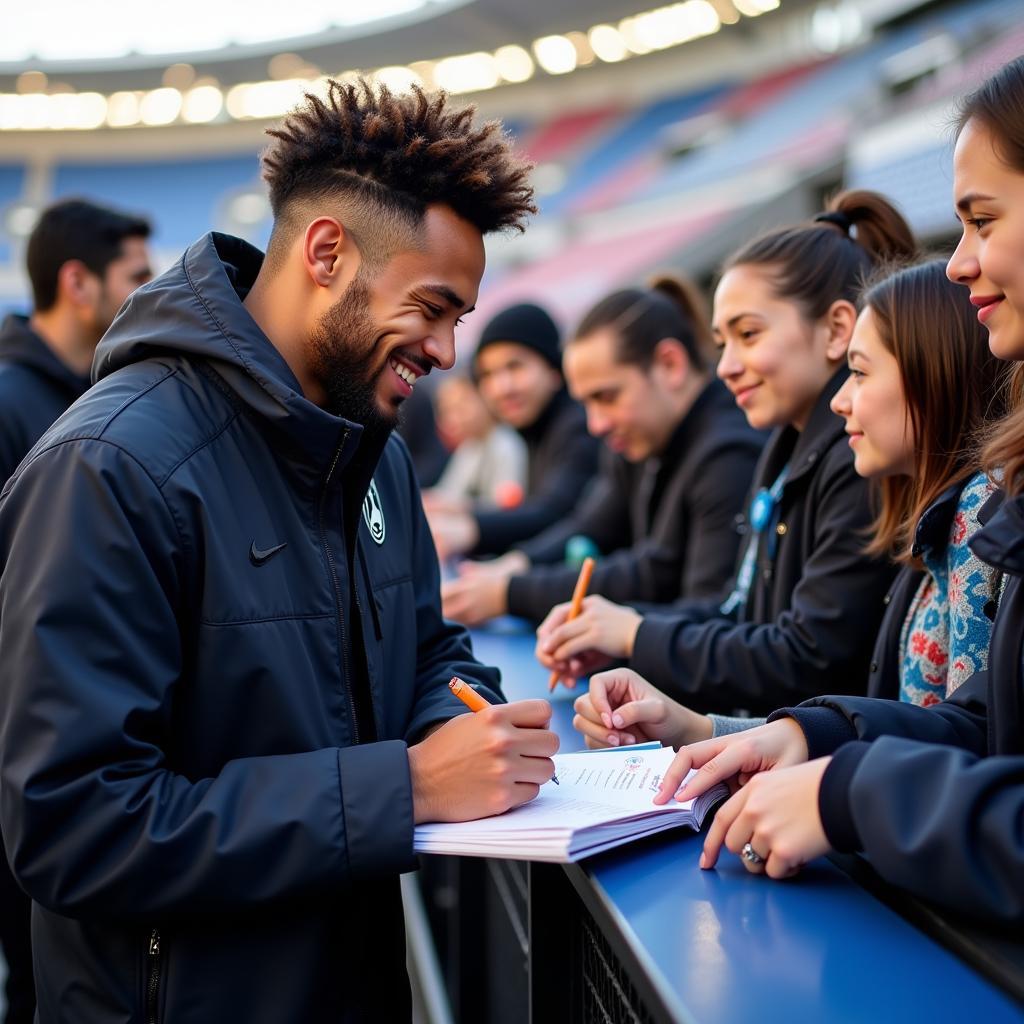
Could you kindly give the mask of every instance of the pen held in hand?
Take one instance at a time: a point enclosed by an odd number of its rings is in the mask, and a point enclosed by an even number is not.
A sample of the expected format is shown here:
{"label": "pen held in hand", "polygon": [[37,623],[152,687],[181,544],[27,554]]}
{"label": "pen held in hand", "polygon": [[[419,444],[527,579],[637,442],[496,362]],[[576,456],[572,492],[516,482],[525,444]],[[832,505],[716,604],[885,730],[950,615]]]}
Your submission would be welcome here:
{"label": "pen held in hand", "polygon": [[[482,710],[491,705],[486,699],[466,683],[458,677],[453,677],[448,684],[452,693],[458,698],[474,713]],[[557,785],[559,784],[557,776],[552,776],[552,781]]]}
{"label": "pen held in hand", "polygon": [[[579,576],[576,583],[569,612],[566,621],[572,621],[578,617],[582,610],[582,604],[588,590],[595,565],[595,559],[588,556],[582,563]],[[549,692],[553,692],[559,682],[560,676],[557,670],[551,673],[549,681]]]}

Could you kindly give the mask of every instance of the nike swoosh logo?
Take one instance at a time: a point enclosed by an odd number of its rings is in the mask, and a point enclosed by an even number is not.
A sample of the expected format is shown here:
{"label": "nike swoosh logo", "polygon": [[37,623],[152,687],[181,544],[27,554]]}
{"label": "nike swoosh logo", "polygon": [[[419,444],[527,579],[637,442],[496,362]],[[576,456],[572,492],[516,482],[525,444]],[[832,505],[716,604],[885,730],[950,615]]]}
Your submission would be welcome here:
{"label": "nike swoosh logo", "polygon": [[255,541],[253,541],[250,548],[249,555],[250,562],[257,567],[262,566],[281,551],[287,547],[287,542],[262,550],[257,547]]}

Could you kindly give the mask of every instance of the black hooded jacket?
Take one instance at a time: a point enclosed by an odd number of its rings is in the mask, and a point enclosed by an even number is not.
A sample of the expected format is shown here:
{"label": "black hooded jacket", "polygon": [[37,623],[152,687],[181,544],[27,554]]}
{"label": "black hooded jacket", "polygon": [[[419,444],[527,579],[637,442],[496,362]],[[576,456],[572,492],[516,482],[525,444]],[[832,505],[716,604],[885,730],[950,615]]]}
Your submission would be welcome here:
{"label": "black hooded jacket", "polygon": [[757,550],[756,571],[746,604],[725,615],[720,600],[704,603],[691,602],[645,616],[636,637],[631,667],[683,703],[719,713],[738,708],[765,715],[784,702],[788,693],[804,698],[827,691],[864,692],[871,647],[883,614],[883,598],[896,571],[885,559],[870,559],[863,553],[873,514],[867,482],[856,475],[842,420],[830,411],[829,403],[845,378],[845,368],[834,376],[819,398],[802,433],[789,426],[773,433],[755,475],[754,489],[770,488],[785,465],[789,466],[776,521],[765,529]]}
{"label": "black hooded jacket", "polygon": [[998,494],[981,511],[983,526],[969,542],[976,555],[1005,574],[1007,582],[996,613],[987,672],[979,673],[960,686],[948,700],[926,708],[889,700],[832,696],[821,697],[775,714],[795,717],[805,733],[811,758],[834,754],[819,788],[819,809],[829,842],[840,851],[862,851],[883,878],[924,898],[987,920],[1024,925],[1024,693],[1024,586],[1024,496],[1008,500],[992,515]]}
{"label": "black hooded jacket", "polygon": [[466,632],[441,618],[438,567],[407,450],[394,436],[379,450],[364,450],[361,426],[329,414],[304,398],[291,370],[242,306],[263,255],[240,240],[214,234],[194,244],[174,267],[133,295],[97,349],[94,387],[44,435],[0,495],[0,807],[6,851],[18,881],[32,898],[39,1023],[363,1021],[407,1019],[409,1007],[398,874],[414,868],[412,795],[407,749],[431,725],[463,711],[446,684],[457,673],[500,701],[497,673],[474,662]]}
{"label": "black hooded jacket", "polygon": [[89,386],[89,380],[74,373],[31,328],[27,318],[12,314],[7,317],[0,328],[0,485],[12,474],[24,456],[50,426]]}

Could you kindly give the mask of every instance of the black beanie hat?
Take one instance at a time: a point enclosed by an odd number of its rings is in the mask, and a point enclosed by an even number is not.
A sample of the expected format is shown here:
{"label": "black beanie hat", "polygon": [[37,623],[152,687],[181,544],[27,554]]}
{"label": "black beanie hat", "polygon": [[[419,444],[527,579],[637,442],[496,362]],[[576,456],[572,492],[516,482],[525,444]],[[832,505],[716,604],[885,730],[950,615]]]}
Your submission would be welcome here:
{"label": "black beanie hat", "polygon": [[561,372],[561,349],[558,329],[551,317],[545,310],[535,304],[524,303],[509,308],[498,314],[485,326],[473,356],[474,368],[480,352],[488,345],[503,342],[519,344],[538,353],[554,368]]}

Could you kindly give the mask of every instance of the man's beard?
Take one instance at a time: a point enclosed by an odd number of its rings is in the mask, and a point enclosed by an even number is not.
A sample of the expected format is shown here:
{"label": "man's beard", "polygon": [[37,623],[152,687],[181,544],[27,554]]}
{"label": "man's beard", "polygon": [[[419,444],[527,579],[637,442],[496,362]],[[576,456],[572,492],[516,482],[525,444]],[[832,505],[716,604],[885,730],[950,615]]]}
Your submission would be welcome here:
{"label": "man's beard", "polygon": [[377,328],[368,312],[370,296],[368,286],[356,277],[338,302],[321,317],[310,338],[314,372],[325,389],[327,410],[333,414],[362,425],[366,440],[386,437],[398,423],[398,410],[386,410],[381,408],[377,395],[378,384],[387,364],[374,368],[374,355],[378,334]]}

